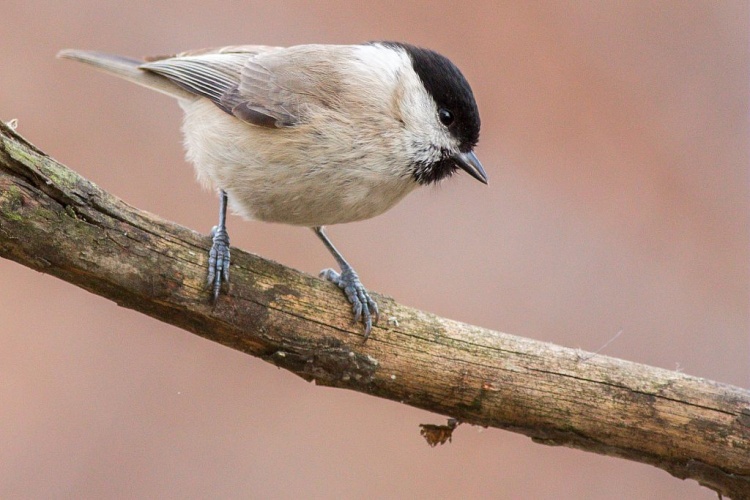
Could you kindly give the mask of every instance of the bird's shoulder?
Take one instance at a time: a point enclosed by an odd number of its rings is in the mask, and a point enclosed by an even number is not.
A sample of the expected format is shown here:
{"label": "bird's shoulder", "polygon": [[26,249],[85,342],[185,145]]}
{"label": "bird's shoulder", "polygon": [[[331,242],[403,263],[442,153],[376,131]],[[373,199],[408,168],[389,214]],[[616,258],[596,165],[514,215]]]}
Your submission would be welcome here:
{"label": "bird's shoulder", "polygon": [[370,44],[354,45],[330,45],[311,44],[286,47],[243,45],[186,51],[170,56],[151,57],[140,67],[167,78],[195,95],[207,98],[224,111],[250,124],[275,128],[294,126],[307,120],[313,110],[322,108],[335,110],[346,106],[350,101],[372,96],[380,91],[386,96],[391,90],[405,56],[387,47]]}

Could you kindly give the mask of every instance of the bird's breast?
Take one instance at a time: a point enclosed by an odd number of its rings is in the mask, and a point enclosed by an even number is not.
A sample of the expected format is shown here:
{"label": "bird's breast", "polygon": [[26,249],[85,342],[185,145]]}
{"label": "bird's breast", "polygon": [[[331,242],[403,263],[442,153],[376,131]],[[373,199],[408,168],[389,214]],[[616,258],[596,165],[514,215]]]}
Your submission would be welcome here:
{"label": "bird's breast", "polygon": [[242,216],[257,220],[305,226],[318,226],[356,221],[374,217],[390,209],[417,186],[408,170],[408,162],[398,142],[397,132],[382,127],[378,130],[363,130],[343,121],[331,121],[327,127],[302,126],[276,129],[271,129],[244,124],[205,101],[182,104],[186,114],[183,128],[188,159],[194,164],[198,177],[205,184],[228,191],[231,208]]}

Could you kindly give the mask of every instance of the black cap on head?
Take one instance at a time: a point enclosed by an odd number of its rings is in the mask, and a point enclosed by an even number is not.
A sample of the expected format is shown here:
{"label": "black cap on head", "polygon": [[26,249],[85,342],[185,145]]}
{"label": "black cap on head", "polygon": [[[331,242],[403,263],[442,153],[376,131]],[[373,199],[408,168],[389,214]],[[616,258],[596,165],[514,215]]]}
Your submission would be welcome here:
{"label": "black cap on head", "polygon": [[445,110],[453,116],[444,116],[450,121],[450,125],[443,121],[452,135],[459,141],[461,152],[470,152],[478,142],[480,129],[480,118],[476,102],[469,84],[458,68],[447,58],[429,49],[425,49],[401,42],[380,42],[384,45],[404,49],[411,59],[413,68],[420,78],[428,93],[433,97],[441,114]]}

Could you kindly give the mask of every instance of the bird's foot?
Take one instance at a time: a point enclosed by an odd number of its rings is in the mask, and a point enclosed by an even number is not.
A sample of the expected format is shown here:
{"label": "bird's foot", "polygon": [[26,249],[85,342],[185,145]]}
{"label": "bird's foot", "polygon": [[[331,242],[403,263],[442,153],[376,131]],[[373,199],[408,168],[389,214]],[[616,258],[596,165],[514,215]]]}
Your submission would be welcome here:
{"label": "bird's foot", "polygon": [[214,226],[210,234],[213,239],[213,243],[209,253],[207,285],[213,289],[213,302],[217,300],[223,283],[229,283],[230,248],[229,243],[229,237],[225,227],[221,226]]}
{"label": "bird's foot", "polygon": [[376,324],[379,317],[379,313],[377,304],[371,297],[359,279],[358,274],[350,267],[346,267],[340,273],[332,269],[326,269],[320,272],[320,277],[332,282],[341,288],[345,293],[349,301],[352,305],[352,310],[354,314],[354,323],[361,321],[365,324],[365,341],[369,336],[372,328],[373,320]]}

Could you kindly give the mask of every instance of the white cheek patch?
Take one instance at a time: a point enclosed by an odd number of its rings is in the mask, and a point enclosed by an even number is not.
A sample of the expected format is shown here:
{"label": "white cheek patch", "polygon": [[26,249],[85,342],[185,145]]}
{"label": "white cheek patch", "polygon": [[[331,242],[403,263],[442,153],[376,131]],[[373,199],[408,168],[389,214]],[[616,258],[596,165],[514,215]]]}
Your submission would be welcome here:
{"label": "white cheek patch", "polygon": [[419,155],[418,161],[425,163],[432,163],[443,159],[447,151],[457,151],[459,142],[453,138],[445,126],[439,121],[436,103],[420,83],[412,94],[414,97],[409,109],[412,132],[414,138],[413,142]]}
{"label": "white cheek patch", "polygon": [[[419,149],[431,149],[439,151],[458,150],[459,143],[439,120],[437,104],[425,88],[423,82],[414,70],[411,59],[405,50],[395,49],[376,44],[356,46],[357,61],[361,66],[358,72],[361,78],[374,78],[378,80],[367,85],[368,88],[380,88],[388,91],[389,96],[396,87],[401,87],[399,108],[408,133],[424,147]],[[430,153],[430,158],[434,158],[434,153]]]}

